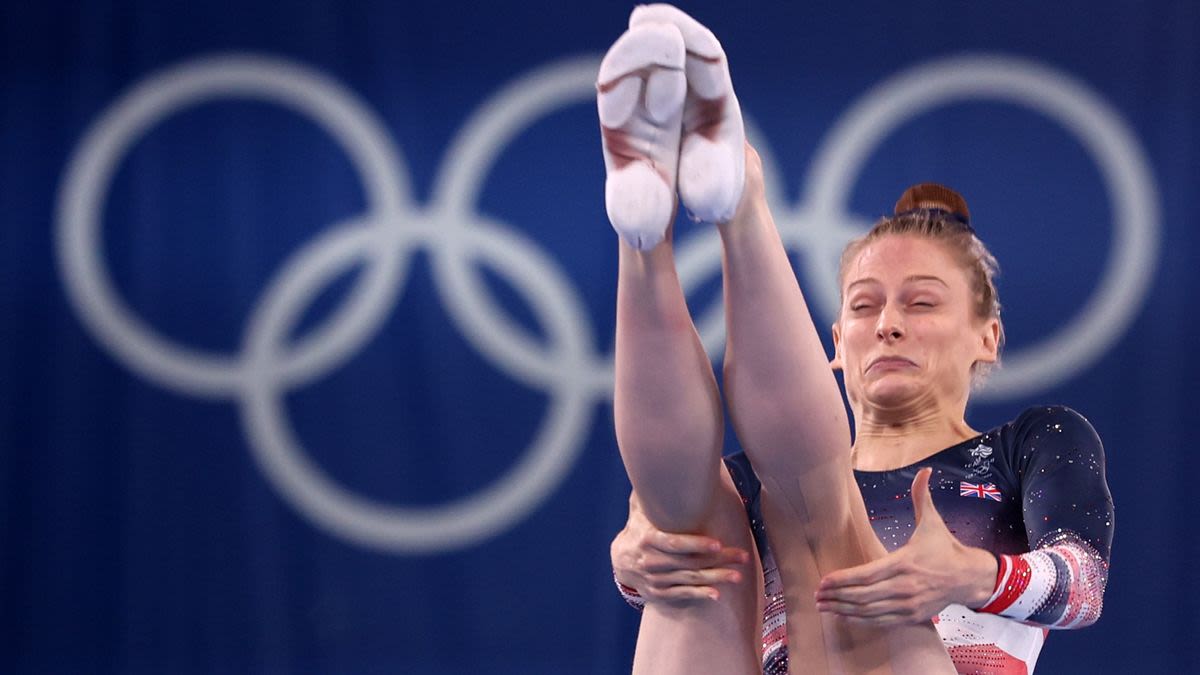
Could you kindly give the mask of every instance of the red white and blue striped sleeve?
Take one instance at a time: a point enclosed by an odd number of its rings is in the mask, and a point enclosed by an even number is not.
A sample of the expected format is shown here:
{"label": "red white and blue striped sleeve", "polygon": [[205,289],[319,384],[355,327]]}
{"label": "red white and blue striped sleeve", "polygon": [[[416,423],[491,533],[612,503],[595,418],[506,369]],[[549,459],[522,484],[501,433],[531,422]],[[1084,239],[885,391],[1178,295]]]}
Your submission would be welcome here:
{"label": "red white and blue striped sleeve", "polygon": [[1067,407],[1042,408],[1020,420],[1018,466],[1023,494],[1023,512],[1030,552],[998,556],[999,569],[994,594],[980,610],[1050,629],[1070,629],[1090,625],[1098,619],[1102,609],[1114,523],[1113,505],[1105,477],[1104,450],[1090,422]]}
{"label": "red white and blue striped sleeve", "polygon": [[1083,627],[1094,623],[1101,614],[1108,569],[1107,562],[1095,549],[1072,532],[1065,529],[1055,537],[1055,542],[1021,555],[1000,555],[996,587],[991,598],[979,611],[996,614],[1051,629],[1069,629]]}

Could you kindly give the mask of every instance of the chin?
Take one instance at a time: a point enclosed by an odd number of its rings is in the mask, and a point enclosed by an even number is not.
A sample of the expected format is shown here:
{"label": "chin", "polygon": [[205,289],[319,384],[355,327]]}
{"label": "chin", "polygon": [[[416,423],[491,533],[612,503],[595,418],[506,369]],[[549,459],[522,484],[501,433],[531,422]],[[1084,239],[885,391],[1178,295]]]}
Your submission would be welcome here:
{"label": "chin", "polygon": [[916,382],[888,381],[893,378],[886,378],[882,381],[878,381],[867,386],[864,391],[866,399],[875,407],[886,409],[902,408],[910,404],[921,396],[923,389]]}

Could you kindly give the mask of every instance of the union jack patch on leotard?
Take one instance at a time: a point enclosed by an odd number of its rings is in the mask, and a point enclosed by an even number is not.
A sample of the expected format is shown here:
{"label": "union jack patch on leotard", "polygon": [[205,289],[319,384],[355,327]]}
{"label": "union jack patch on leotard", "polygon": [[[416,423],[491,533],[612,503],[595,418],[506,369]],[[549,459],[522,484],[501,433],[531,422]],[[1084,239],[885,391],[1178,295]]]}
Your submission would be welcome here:
{"label": "union jack patch on leotard", "polygon": [[974,497],[982,499],[991,499],[995,501],[1002,501],[1000,491],[994,483],[978,484],[965,481],[960,481],[960,496],[969,497]]}

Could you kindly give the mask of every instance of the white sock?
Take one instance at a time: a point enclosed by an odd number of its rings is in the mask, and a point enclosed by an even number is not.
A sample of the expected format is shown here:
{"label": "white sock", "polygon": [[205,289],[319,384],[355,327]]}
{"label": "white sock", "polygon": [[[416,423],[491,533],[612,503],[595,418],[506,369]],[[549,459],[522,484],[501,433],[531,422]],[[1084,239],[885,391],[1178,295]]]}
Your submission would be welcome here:
{"label": "white sock", "polygon": [[616,41],[603,59],[598,78],[598,108],[607,176],[605,189],[606,209],[611,223],[620,236],[635,248],[648,251],[663,239],[674,213],[676,181],[686,88],[684,42],[678,29],[668,24],[650,24],[631,28]]}
{"label": "white sock", "polygon": [[745,168],[744,129],[739,105],[733,89],[725,54],[719,42],[710,30],[677,8],[663,3],[636,7],[630,18],[630,28],[666,24],[675,26],[682,35],[687,52],[685,65],[687,89],[683,118],[682,142],[678,164],[678,190],[683,203],[695,218],[708,222],[725,222],[733,216],[743,191]]}

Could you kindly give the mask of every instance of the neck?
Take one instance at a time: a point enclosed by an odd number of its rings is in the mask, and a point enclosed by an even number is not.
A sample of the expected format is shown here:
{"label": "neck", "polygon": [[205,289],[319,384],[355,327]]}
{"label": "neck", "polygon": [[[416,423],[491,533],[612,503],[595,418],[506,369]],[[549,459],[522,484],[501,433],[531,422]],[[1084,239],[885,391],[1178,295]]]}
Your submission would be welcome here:
{"label": "neck", "polygon": [[909,410],[885,410],[855,406],[856,434],[852,454],[852,461],[855,469],[867,471],[882,471],[908,466],[948,447],[969,439],[978,433],[965,423],[965,401],[959,406],[946,406],[935,405]]}

